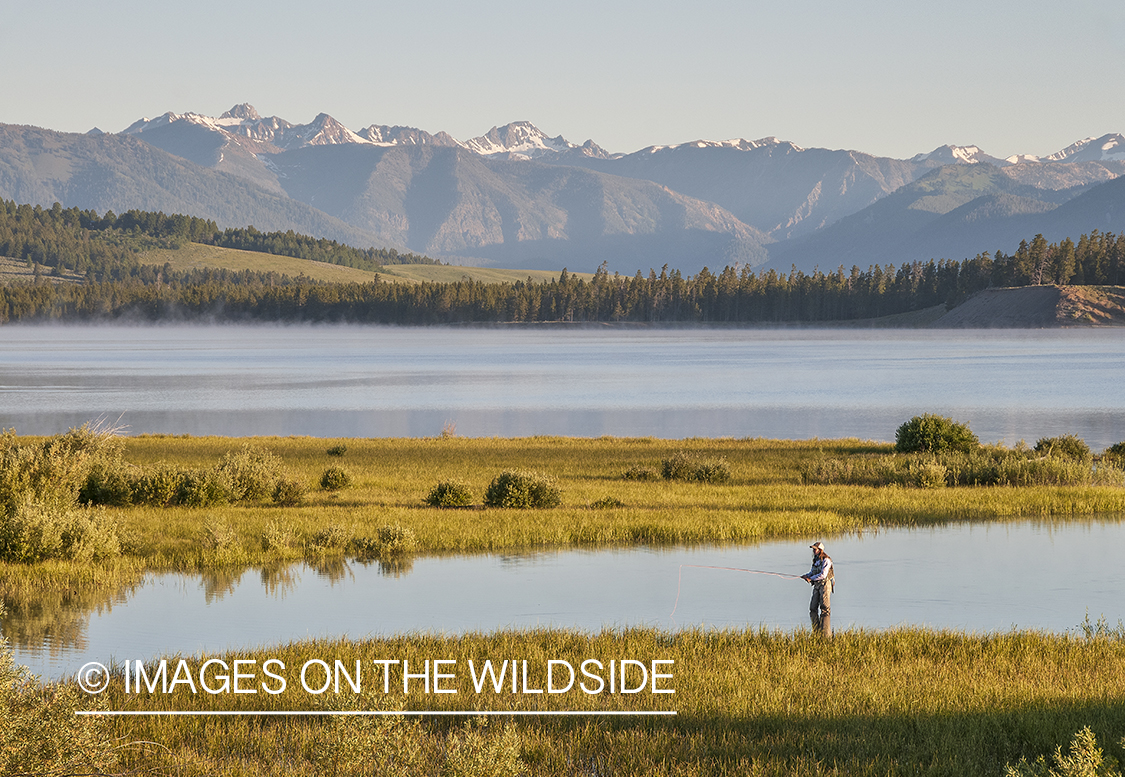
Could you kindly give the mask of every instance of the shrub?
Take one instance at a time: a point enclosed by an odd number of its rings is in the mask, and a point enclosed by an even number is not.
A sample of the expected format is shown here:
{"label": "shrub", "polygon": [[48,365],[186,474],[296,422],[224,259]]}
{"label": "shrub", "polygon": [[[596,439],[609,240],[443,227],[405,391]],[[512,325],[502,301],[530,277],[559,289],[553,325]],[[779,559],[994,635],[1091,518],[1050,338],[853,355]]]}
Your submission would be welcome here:
{"label": "shrub", "polygon": [[465,507],[472,505],[474,498],[473,493],[467,485],[458,481],[442,481],[433,488],[425,499],[426,503],[434,507],[446,508]]}
{"label": "shrub", "polygon": [[329,467],[323,474],[320,481],[321,487],[325,490],[333,491],[348,488],[351,484],[351,479],[348,473],[342,467]]}
{"label": "shrub", "polygon": [[725,483],[730,481],[731,477],[727,462],[722,458],[715,460],[704,460],[693,454],[689,454],[683,451],[678,451],[671,457],[662,461],[662,476],[668,480],[681,480],[712,483]]}
{"label": "shrub", "polygon": [[209,470],[185,470],[180,478],[178,490],[174,502],[189,507],[205,507],[226,504],[232,501],[234,493],[234,486],[227,472],[216,469]]}
{"label": "shrub", "polygon": [[277,483],[272,496],[273,502],[281,506],[297,506],[303,501],[305,490],[304,486],[297,481],[289,478],[280,478]]}
{"label": "shrub", "polygon": [[553,478],[529,471],[504,471],[490,483],[485,495],[484,502],[487,507],[515,508],[550,508],[558,506],[561,502],[561,492]]}
{"label": "shrub", "polygon": [[159,462],[132,480],[133,489],[132,500],[135,504],[144,504],[158,506],[166,506],[176,502],[183,486],[186,475],[185,471],[171,466],[163,462]]}
{"label": "shrub", "polygon": [[267,525],[261,537],[262,550],[266,551],[286,549],[292,545],[293,540],[292,531],[277,521],[270,521]]}
{"label": "shrub", "polygon": [[1103,458],[1112,462],[1125,462],[1125,442],[1120,442],[1109,447],[1103,454]]}
{"label": "shrub", "polygon": [[948,468],[936,461],[914,463],[909,469],[910,474],[913,485],[922,488],[941,488],[947,486]]}
{"label": "shrub", "polygon": [[636,465],[627,470],[623,475],[623,479],[638,481],[654,481],[660,479],[661,475],[655,468],[646,466]]}
{"label": "shrub", "polygon": [[1015,765],[1007,764],[1004,773],[1005,777],[1122,777],[1114,758],[1107,758],[1097,743],[1095,733],[1087,726],[1076,732],[1070,744],[1068,755],[1064,755],[1061,747],[1057,747],[1053,756],[1053,765],[1049,765],[1044,757],[1040,756],[1035,762],[1028,762],[1024,757]]}
{"label": "shrub", "polygon": [[95,461],[91,466],[77,497],[81,503],[98,505],[125,506],[132,504],[135,488],[134,478],[120,461]]}
{"label": "shrub", "polygon": [[1092,459],[1092,451],[1083,439],[1071,434],[1048,438],[1042,438],[1038,440],[1034,448],[1035,453],[1054,457],[1087,462]]}
{"label": "shrub", "polygon": [[417,548],[418,544],[415,534],[411,529],[396,525],[386,525],[379,528],[374,536],[364,536],[355,538],[352,545],[359,557],[387,559],[406,554],[413,553]]}
{"label": "shrub", "polygon": [[347,448],[345,444],[341,444],[330,447],[326,450],[327,455],[337,457],[341,457],[345,455]]}
{"label": "shrub", "polygon": [[307,549],[314,552],[322,552],[330,550],[341,550],[345,548],[352,542],[353,532],[349,529],[338,524],[332,524],[319,530],[311,536],[306,544]]}
{"label": "shrub", "polygon": [[903,453],[922,452],[926,453],[959,452],[967,453],[979,447],[979,441],[966,424],[958,423],[948,418],[931,414],[927,414],[920,416],[915,416],[896,430],[896,451]]}
{"label": "shrub", "polygon": [[590,505],[594,509],[611,509],[623,507],[626,505],[621,500],[615,497],[609,496],[596,500]]}
{"label": "shrub", "polygon": [[28,502],[0,516],[0,559],[11,562],[33,563],[56,558],[85,561],[109,558],[119,554],[120,548],[115,526],[99,511],[72,508],[64,510]]}
{"label": "shrub", "polygon": [[225,453],[217,466],[217,470],[227,478],[231,485],[231,501],[260,501],[270,497],[273,493],[283,470],[280,460],[268,450],[253,447],[247,445],[238,451]]}

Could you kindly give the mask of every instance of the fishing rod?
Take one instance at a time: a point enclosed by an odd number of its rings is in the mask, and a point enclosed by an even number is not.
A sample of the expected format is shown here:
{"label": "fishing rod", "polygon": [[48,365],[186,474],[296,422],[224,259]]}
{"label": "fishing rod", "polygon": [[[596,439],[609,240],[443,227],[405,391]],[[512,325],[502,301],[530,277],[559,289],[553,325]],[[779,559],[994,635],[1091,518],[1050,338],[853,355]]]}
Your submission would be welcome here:
{"label": "fishing rod", "polygon": [[706,569],[712,569],[775,576],[788,579],[805,579],[800,576],[769,571],[719,566],[687,564],[680,564],[679,567],[676,600],[672,611],[669,617],[673,617],[678,605],[682,580],[682,571],[684,567],[688,567]]}

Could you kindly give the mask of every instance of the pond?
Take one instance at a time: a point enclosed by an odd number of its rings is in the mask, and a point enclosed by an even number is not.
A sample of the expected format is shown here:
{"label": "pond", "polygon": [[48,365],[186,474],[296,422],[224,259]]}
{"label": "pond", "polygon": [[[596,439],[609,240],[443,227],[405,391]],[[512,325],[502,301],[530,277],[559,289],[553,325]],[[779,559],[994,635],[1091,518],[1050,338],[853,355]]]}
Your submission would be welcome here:
{"label": "pond", "polygon": [[576,328],[409,328],[350,326],[224,326],[5,326],[0,341],[0,426],[28,434],[53,434],[102,416],[127,426],[131,433],[346,436],[435,436],[450,422],[462,436],[595,436],[833,438],[893,439],[895,428],[913,415],[934,411],[968,423],[984,442],[1013,442],[1076,433],[1098,451],[1125,438],[1125,337],[1119,329],[985,331]]}
{"label": "pond", "polygon": [[[89,662],[277,644],[310,637],[388,635],[419,630],[452,634],[508,628],[563,627],[590,630],[645,625],[672,630],[697,627],[807,628],[810,588],[801,580],[701,567],[734,567],[799,575],[809,570],[809,540],[737,546],[570,550],[526,554],[425,557],[392,567],[349,562],[200,577],[177,574],[151,575],[137,588],[87,606],[12,614],[2,623],[19,661],[45,677],[62,677]],[[976,631],[1035,629],[1063,632],[1104,616],[1112,627],[1124,616],[1111,550],[1125,542],[1125,516],[1115,515],[1060,522],[964,523],[827,538],[826,543],[838,569],[832,614],[834,629],[877,629],[905,625]]]}

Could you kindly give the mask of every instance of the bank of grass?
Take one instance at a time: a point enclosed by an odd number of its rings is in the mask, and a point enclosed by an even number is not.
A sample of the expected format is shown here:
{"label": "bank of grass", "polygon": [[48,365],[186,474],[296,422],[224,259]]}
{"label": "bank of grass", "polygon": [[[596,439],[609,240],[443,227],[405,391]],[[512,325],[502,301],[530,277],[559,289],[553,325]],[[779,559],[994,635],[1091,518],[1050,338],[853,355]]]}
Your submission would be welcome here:
{"label": "bank of grass", "polygon": [[[524,718],[484,720],[467,718],[129,718],[95,723],[106,737],[159,743],[159,747],[121,749],[121,769],[163,768],[179,775],[481,774],[570,775],[1001,775],[1006,764],[1050,753],[1088,725],[1111,754],[1122,755],[1117,743],[1125,731],[1125,642],[1119,634],[1099,637],[1021,633],[982,635],[914,629],[842,632],[830,640],[809,632],[786,633],[752,630],[663,632],[646,628],[593,634],[565,631],[504,632],[453,637],[414,635],[387,639],[315,641],[219,657],[256,660],[250,671],[272,658],[283,661],[289,685],[283,694],[192,694],[182,682],[175,693],[124,694],[119,676],[101,700],[114,710],[558,710],[601,711],[677,710],[673,718]],[[587,694],[578,690],[556,695],[473,690],[467,661],[529,661],[528,688],[543,688],[546,660],[564,660],[576,667],[591,657],[607,667],[610,660],[673,660],[659,669],[674,674],[657,687],[674,688],[675,694]],[[407,660],[414,670],[434,658],[457,661],[441,669],[456,675],[443,685],[457,694],[423,694],[420,679],[405,696],[398,673],[387,695],[373,660]],[[361,660],[361,694],[343,683],[341,692],[311,695],[300,687],[299,668],[312,659],[343,662],[350,670]],[[191,658],[187,664],[196,672],[204,659]],[[259,670],[250,687],[266,679]]]}
{"label": "bank of grass", "polygon": [[[123,556],[153,569],[198,569],[227,565],[262,565],[306,557],[312,544],[318,552],[350,552],[347,544],[310,543],[318,533],[352,537],[361,545],[389,526],[412,533],[415,553],[474,552],[568,546],[749,542],[788,537],[823,537],[878,527],[927,525],[946,522],[1023,519],[1068,520],[1085,515],[1125,511],[1125,488],[1105,485],[925,488],[805,484],[806,474],[818,461],[890,456],[891,446],[857,440],[797,441],[713,439],[659,440],[648,438],[471,438],[445,437],[400,439],[242,438],[143,436],[124,439],[123,459],[135,472],[156,466],[202,471],[247,445],[273,454],[286,475],[306,488],[300,506],[282,507],[267,499],[201,507],[144,505],[98,508],[116,528]],[[508,470],[533,470],[555,479],[561,495],[561,506],[541,509],[484,508],[485,493],[494,478]],[[724,462],[731,479],[719,484],[674,480],[637,480],[624,477],[631,469],[654,469],[681,452],[698,459]],[[444,481],[458,481],[476,495],[473,506],[455,511],[426,504],[433,487]],[[351,481],[347,489],[326,490],[319,483],[331,467],[345,467]],[[13,572],[0,566],[0,583]],[[327,453],[343,446],[344,456]]]}

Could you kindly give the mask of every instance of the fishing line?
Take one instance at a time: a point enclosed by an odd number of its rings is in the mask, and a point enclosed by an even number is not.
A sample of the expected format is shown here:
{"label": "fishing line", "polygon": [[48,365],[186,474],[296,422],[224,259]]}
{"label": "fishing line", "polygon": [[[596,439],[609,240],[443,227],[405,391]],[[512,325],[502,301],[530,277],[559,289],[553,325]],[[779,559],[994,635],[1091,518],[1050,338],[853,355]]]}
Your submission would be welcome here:
{"label": "fishing line", "polygon": [[674,614],[678,606],[682,581],[682,571],[684,567],[711,569],[768,575],[791,579],[804,579],[800,576],[768,571],[720,566],[699,565],[689,564],[681,564],[679,567],[676,600],[672,611],[669,616],[674,618]]}

